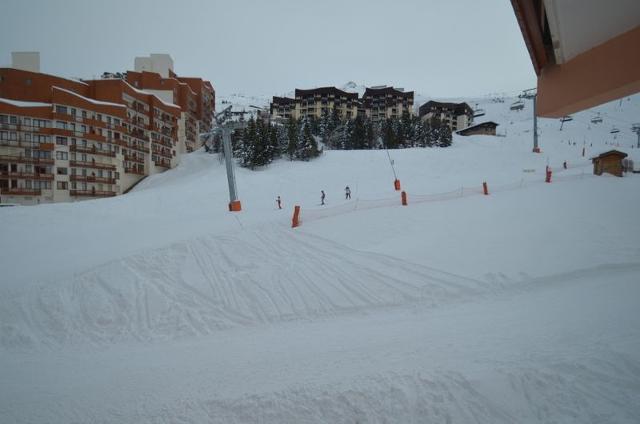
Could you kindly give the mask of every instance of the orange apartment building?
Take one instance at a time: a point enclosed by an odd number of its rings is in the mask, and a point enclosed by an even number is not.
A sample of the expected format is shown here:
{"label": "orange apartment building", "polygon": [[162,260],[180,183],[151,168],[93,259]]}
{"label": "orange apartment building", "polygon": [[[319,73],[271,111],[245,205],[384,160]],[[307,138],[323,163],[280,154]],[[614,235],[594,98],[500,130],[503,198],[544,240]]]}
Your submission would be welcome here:
{"label": "orange apartment building", "polygon": [[[125,192],[144,177],[176,166],[182,153],[198,148],[197,133],[211,127],[213,112],[213,89],[209,83],[194,79],[206,92],[196,93],[189,83],[164,83],[175,85],[177,104],[166,100],[162,94],[140,89],[123,79],[107,79],[79,81],[31,71],[11,68],[0,68],[0,202],[26,204],[67,201],[114,196]],[[131,81],[135,82],[136,73],[132,73]],[[152,80],[158,75],[149,73]]]}

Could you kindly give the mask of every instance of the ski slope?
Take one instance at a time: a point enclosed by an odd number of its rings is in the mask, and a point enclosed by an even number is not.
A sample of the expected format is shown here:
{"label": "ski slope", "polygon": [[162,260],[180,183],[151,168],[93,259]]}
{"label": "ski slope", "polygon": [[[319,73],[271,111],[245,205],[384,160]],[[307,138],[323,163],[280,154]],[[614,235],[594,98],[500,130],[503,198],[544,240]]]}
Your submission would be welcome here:
{"label": "ski slope", "polygon": [[[477,100],[506,137],[456,137],[449,149],[410,149],[389,152],[410,204],[401,207],[386,151],[328,151],[312,163],[278,161],[265,170],[236,169],[242,213],[228,213],[225,169],[216,156],[198,152],[188,155],[178,168],[146,179],[132,193],[112,199],[0,209],[0,378],[0,422],[272,423],[324,422],[634,423],[640,421],[640,224],[640,175],[593,177],[589,157],[615,146],[640,161],[626,122],[637,120],[640,97],[599,107],[604,124],[591,125],[592,110],[578,114],[559,131],[559,120],[540,120],[541,155],[532,155],[530,102],[521,113],[509,111],[510,100],[494,104],[490,97]],[[302,226],[290,229],[293,204],[302,207]],[[546,164],[555,170],[552,184],[543,183]],[[320,190],[327,192],[327,207],[318,206]],[[342,199],[345,185],[352,187],[352,201]],[[615,121],[620,130],[614,139],[607,126]],[[490,196],[480,194],[482,181],[488,181]],[[275,196],[283,196],[284,210],[276,209]]]}

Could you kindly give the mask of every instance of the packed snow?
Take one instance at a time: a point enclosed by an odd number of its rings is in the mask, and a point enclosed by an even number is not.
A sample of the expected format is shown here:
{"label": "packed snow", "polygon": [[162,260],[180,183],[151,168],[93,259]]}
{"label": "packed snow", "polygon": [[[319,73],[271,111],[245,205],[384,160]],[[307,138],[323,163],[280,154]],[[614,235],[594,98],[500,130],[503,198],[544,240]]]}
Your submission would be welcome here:
{"label": "packed snow", "polygon": [[[309,163],[280,160],[262,170],[235,169],[243,212],[229,213],[225,168],[217,156],[198,151],[187,156],[177,168],[148,178],[129,194],[104,200],[0,209],[0,269],[0,422],[271,423],[457,422],[500,423],[635,423],[640,421],[640,174],[628,174],[622,178],[593,175],[589,158],[614,147],[629,154],[640,167],[640,152],[629,126],[640,119],[640,96],[625,99],[574,115],[571,122],[540,119],[541,154],[531,154],[531,101],[521,113],[509,110],[513,97],[497,103],[490,97],[468,101],[485,109],[484,119],[498,122],[501,136],[454,137],[453,147],[383,151],[328,151]],[[409,200],[404,207],[394,187],[390,158]],[[301,227],[291,229],[293,205],[301,205]],[[554,170],[551,184],[543,182],[547,164]],[[320,190],[327,192],[327,206],[320,207]],[[343,199],[346,185],[352,189],[352,200]],[[281,195],[285,209],[277,209],[275,198]],[[598,111],[604,123],[590,123]],[[490,195],[482,195],[483,181],[487,181]]]}

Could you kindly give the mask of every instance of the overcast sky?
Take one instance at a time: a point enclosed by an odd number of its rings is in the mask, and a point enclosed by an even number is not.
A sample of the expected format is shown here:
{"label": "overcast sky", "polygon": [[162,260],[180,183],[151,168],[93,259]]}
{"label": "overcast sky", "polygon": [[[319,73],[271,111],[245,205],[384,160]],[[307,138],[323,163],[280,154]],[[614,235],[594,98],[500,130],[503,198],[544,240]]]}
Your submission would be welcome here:
{"label": "overcast sky", "polygon": [[511,92],[535,86],[535,75],[509,0],[253,0],[202,1],[190,0],[3,0],[0,15],[0,66],[10,65],[10,51],[41,51],[41,72],[86,78],[100,75],[104,71],[121,71],[133,68],[133,57],[157,53],[168,53],[173,57],[176,74],[187,76],[200,76],[210,80],[219,94],[240,93],[271,96],[302,88],[330,85],[340,86],[351,80],[364,85],[394,85],[435,97],[459,97],[506,91]]}

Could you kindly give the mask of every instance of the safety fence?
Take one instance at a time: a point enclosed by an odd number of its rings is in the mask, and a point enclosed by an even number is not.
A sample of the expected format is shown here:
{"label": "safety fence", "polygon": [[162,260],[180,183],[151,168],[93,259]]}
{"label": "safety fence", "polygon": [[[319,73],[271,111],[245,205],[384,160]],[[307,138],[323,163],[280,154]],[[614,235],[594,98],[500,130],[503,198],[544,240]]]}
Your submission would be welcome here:
{"label": "safety fence", "polygon": [[305,222],[309,222],[357,211],[422,203],[446,201],[473,196],[489,195],[495,193],[505,192],[555,182],[562,182],[594,177],[589,173],[585,173],[584,169],[579,173],[575,173],[576,168],[585,168],[585,166],[571,168],[571,173],[567,173],[565,168],[549,168],[550,173],[546,175],[546,179],[522,179],[515,182],[493,186],[489,184],[483,183],[476,186],[462,186],[457,189],[449,191],[429,194],[415,194],[403,192],[392,197],[377,199],[357,199],[353,201],[333,206],[318,208],[303,208],[296,206],[291,226],[296,227]]}

